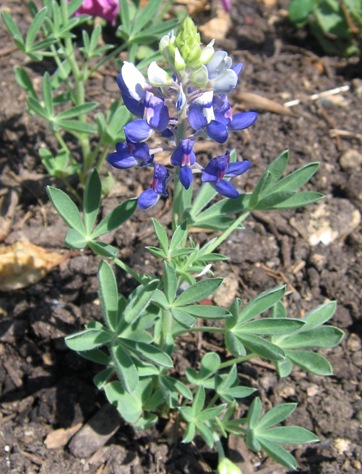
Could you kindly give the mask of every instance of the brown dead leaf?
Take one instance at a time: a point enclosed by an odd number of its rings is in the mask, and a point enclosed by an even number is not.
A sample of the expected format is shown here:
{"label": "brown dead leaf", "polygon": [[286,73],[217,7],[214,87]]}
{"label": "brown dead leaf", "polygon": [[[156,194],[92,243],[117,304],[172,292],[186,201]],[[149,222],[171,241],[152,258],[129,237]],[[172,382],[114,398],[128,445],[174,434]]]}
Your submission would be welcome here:
{"label": "brown dead leaf", "polygon": [[198,28],[200,30],[204,37],[210,40],[215,39],[216,41],[225,39],[228,32],[231,24],[231,20],[230,15],[222,10],[217,10],[217,16]]}
{"label": "brown dead leaf", "polygon": [[276,113],[282,115],[287,115],[293,117],[297,116],[287,107],[272,100],[254,93],[244,92],[239,92],[237,95],[238,102],[237,107],[243,110],[249,109],[258,110]]}
{"label": "brown dead leaf", "polygon": [[57,253],[48,251],[43,248],[25,241],[26,242],[18,242],[12,245],[0,248],[0,291],[11,291],[21,289],[37,282],[47,275],[52,269],[66,259],[69,255],[61,255]]}
{"label": "brown dead leaf", "polygon": [[45,446],[49,449],[58,449],[64,447],[73,436],[79,431],[82,426],[82,423],[79,423],[67,429],[61,428],[53,431],[49,433],[46,437],[44,441]]}

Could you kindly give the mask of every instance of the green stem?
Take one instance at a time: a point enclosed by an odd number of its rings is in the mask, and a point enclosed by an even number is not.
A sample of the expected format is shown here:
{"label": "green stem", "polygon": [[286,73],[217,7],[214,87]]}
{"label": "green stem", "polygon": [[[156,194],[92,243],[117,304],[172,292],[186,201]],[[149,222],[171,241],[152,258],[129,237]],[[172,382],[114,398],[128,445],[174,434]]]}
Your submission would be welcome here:
{"label": "green stem", "polygon": [[255,353],[250,353],[245,356],[240,357],[231,359],[231,360],[224,362],[220,364],[220,369],[223,369],[231,366],[237,364],[247,361],[255,357],[257,357],[257,354]]}
{"label": "green stem", "polygon": [[[80,70],[74,53],[74,47],[71,38],[66,38],[64,39],[66,55],[75,81],[75,89],[73,92],[73,101],[75,105],[83,105],[85,101],[84,72]],[[80,133],[77,137],[78,137],[82,152],[83,162],[83,171],[80,176],[81,181],[84,186],[85,183],[86,175],[92,164],[93,163],[89,163],[90,147],[88,136]],[[61,0],[61,13],[63,18],[63,22],[66,23],[68,19],[68,4],[66,0]],[[84,114],[78,116],[81,122],[86,122],[86,115]]]}
{"label": "green stem", "polygon": [[[96,168],[99,173],[100,173],[101,170],[106,159],[108,155],[109,149],[109,147],[105,147],[103,150],[101,155],[97,163]],[[99,148],[96,149],[99,151]]]}
{"label": "green stem", "polygon": [[139,283],[142,284],[144,283],[144,277],[136,272],[125,263],[123,261],[116,257],[112,257],[114,258],[111,258],[112,262],[113,262],[121,268],[126,272]]}
{"label": "green stem", "polygon": [[238,228],[239,226],[249,215],[251,213],[250,210],[246,210],[222,233],[208,249],[209,252],[212,252],[226,240],[234,230]]}
{"label": "green stem", "polygon": [[225,458],[225,453],[221,442],[219,437],[215,434],[214,435],[214,441],[218,452],[218,456],[219,462],[223,459]]}

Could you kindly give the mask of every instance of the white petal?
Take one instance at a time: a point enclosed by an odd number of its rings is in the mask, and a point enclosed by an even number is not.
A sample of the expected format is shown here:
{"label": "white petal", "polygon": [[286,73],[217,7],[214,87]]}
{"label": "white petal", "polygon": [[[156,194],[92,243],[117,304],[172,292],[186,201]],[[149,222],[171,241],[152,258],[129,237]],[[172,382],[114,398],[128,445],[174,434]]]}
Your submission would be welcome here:
{"label": "white petal", "polygon": [[238,78],[235,72],[231,69],[226,69],[221,75],[217,76],[215,80],[210,82],[212,82],[213,91],[217,93],[228,93],[234,90],[237,84],[238,80]]}
{"label": "white petal", "polygon": [[154,61],[149,65],[148,72],[148,79],[150,83],[154,86],[159,87],[166,85],[169,85],[173,83],[173,79],[172,78],[167,72],[157,65],[158,64]]}
{"label": "white petal", "polygon": [[129,62],[125,61],[122,67],[122,76],[123,80],[126,85],[128,90],[131,97],[137,100],[144,100],[146,92],[145,89],[148,84],[145,79],[141,72],[138,70],[134,64]]}

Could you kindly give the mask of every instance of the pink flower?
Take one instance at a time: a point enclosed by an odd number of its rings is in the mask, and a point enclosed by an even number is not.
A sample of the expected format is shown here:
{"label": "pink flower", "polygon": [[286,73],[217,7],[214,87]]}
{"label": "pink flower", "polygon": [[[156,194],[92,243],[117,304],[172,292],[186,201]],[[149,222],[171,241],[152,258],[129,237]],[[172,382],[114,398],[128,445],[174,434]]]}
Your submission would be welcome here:
{"label": "pink flower", "polygon": [[231,0],[222,0],[222,4],[225,12],[230,12],[232,7]]}
{"label": "pink flower", "polygon": [[115,24],[119,9],[119,0],[84,0],[81,7],[77,10],[77,14],[88,14],[88,15],[100,17],[110,22],[114,25]]}

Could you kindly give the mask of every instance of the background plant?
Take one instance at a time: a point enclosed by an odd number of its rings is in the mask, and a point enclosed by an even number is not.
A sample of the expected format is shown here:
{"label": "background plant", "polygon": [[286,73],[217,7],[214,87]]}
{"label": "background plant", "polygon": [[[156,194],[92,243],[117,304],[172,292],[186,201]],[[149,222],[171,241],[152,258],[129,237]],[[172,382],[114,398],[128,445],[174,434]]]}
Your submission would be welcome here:
{"label": "background plant", "polygon": [[291,0],[289,8],[289,18],[299,29],[307,25],[322,47],[329,54],[336,54],[342,56],[361,55],[362,35],[362,0]]}
{"label": "background plant", "polygon": [[91,76],[123,51],[128,51],[133,61],[144,60],[140,67],[147,65],[148,61],[159,54],[151,48],[161,35],[177,24],[177,18],[163,22],[163,15],[169,3],[163,4],[162,0],[150,0],[145,8],[139,8],[138,4],[125,0],[120,0],[121,22],[118,28],[118,40],[114,34],[114,39],[118,44],[104,43],[104,21],[95,22],[92,16],[77,13],[82,4],[82,0],[42,0],[42,7],[38,8],[34,2],[28,3],[33,20],[26,34],[22,33],[16,23],[7,12],[2,12],[2,18],[17,47],[33,62],[43,62],[46,71],[42,79],[40,91],[36,89],[26,69],[19,66],[15,68],[15,79],[25,92],[29,114],[38,116],[48,124],[48,129],[55,138],[57,143],[56,149],[40,148],[39,153],[43,164],[49,174],[63,180],[71,193],[79,200],[74,187],[69,184],[69,178],[77,174],[83,187],[89,172],[93,166],[100,171],[106,157],[115,141],[123,136],[123,128],[130,118],[130,114],[120,101],[114,103],[106,113],[98,110],[100,104],[87,100],[87,84]]}
{"label": "background plant", "polygon": [[[199,36],[191,20],[186,19],[176,33],[171,32],[160,40],[160,49],[169,69],[163,69],[155,63],[150,64],[146,79],[131,62],[125,62],[117,79],[126,106],[137,118],[125,126],[124,139],[108,157],[108,162],[119,169],[153,167],[154,174],[151,186],[137,198],[123,202],[99,223],[97,218],[101,201],[101,183],[96,168],[90,173],[86,184],[82,212],[63,191],[50,187],[48,193],[53,204],[70,228],[65,241],[70,248],[81,249],[88,247],[104,258],[99,267],[99,292],[104,322],[92,321],[81,331],[66,338],[67,345],[84,357],[105,366],[94,378],[95,385],[104,391],[109,401],[116,406],[123,418],[137,428],[145,429],[157,422],[159,416],[175,411],[180,415],[184,442],[191,442],[199,435],[210,448],[216,447],[219,455],[219,473],[237,473],[237,469],[225,456],[221,439],[231,434],[242,437],[252,451],[264,451],[287,468],[296,469],[296,460],[283,445],[317,442],[315,435],[302,427],[281,424],[296,408],[295,404],[281,404],[265,412],[259,397],[255,397],[248,412],[241,418],[236,415],[239,401],[253,395],[256,389],[240,384],[237,366],[257,356],[272,361],[281,377],[289,375],[295,365],[318,375],[332,375],[332,369],[326,358],[314,350],[336,346],[343,336],[342,331],[327,324],[337,308],[334,302],[325,303],[301,318],[289,315],[284,301],[286,287],[269,289],[246,304],[237,298],[229,308],[199,304],[222,285],[223,278],[213,277],[211,264],[227,258],[216,251],[234,230],[240,230],[244,221],[252,212],[294,208],[314,203],[323,197],[318,193],[300,190],[317,171],[318,163],[310,163],[287,175],[288,152],[284,152],[266,168],[252,193],[239,193],[229,180],[246,172],[251,163],[237,160],[236,152],[229,152],[200,163],[193,150],[195,140],[201,137],[225,144],[229,133],[251,126],[257,117],[253,111],[232,115],[228,95],[236,86],[243,65],[232,65],[227,52],[214,52],[213,42],[202,49]],[[162,260],[163,271],[158,274],[138,274],[118,257],[117,249],[100,241],[101,236],[123,224],[133,213],[137,206],[144,210],[156,204],[159,199],[167,196],[171,180],[174,184],[171,222],[166,227],[153,218],[152,223],[158,244],[147,248],[152,255]],[[191,332],[220,335],[228,355],[222,358],[214,352],[203,354],[198,367],[190,367],[181,379],[174,364],[174,356],[182,336]],[[120,294],[112,264],[118,265],[139,283],[129,295]],[[218,236],[201,245],[191,237],[190,230],[197,227],[218,230]],[[157,162],[158,151],[169,151],[171,164],[167,167]],[[152,136],[157,138],[157,146],[150,149],[146,142]],[[198,175],[202,184],[193,191]]]}

